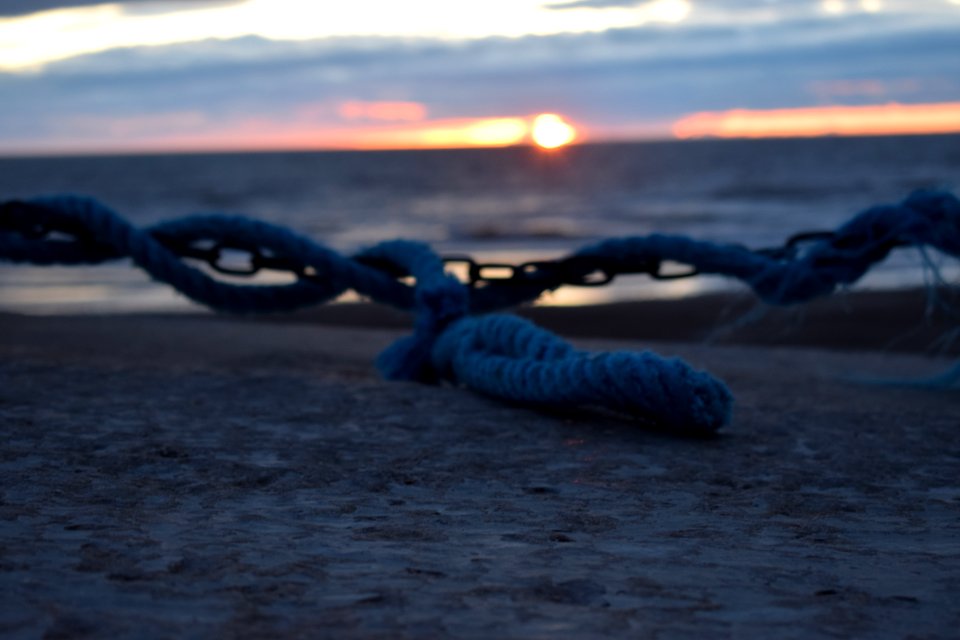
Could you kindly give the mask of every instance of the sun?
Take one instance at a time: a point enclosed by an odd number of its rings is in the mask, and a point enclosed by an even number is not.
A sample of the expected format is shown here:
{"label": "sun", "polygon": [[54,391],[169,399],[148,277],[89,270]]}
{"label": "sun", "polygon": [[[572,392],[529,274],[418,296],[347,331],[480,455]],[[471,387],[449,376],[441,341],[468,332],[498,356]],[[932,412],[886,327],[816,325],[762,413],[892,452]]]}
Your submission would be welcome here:
{"label": "sun", "polygon": [[573,126],[564,121],[560,115],[547,113],[536,116],[532,128],[532,139],[539,146],[546,149],[554,149],[570,143],[576,138],[576,131]]}

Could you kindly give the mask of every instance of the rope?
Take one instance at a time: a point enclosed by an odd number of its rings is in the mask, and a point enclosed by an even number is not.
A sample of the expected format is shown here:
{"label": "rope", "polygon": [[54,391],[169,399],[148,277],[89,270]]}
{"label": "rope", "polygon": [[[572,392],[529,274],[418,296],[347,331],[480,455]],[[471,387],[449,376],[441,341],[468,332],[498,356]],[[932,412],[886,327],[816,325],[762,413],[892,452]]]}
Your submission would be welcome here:
{"label": "rope", "polygon": [[[552,279],[532,279],[479,287],[466,286],[444,271],[443,260],[424,243],[400,240],[381,243],[349,258],[279,225],[237,216],[198,214],[139,229],[93,198],[58,196],[4,204],[0,217],[0,260],[38,264],[92,264],[128,257],[156,280],[167,283],[191,299],[218,310],[240,314],[285,311],[325,302],[350,289],[373,300],[417,313],[413,334],[394,343],[378,359],[377,366],[387,379],[454,382],[502,399],[535,405],[603,407],[676,429],[712,432],[729,423],[733,397],[722,382],[676,359],[666,359],[649,352],[582,353],[543,329],[512,316],[472,314],[513,306],[560,285]],[[642,272],[666,260],[685,263],[700,273],[720,274],[743,280],[767,303],[782,305],[800,303],[852,283],[899,245],[927,246],[960,258],[960,200],[947,192],[916,192],[899,204],[872,207],[801,251],[792,245],[777,251],[752,251],[742,246],[698,241],[686,237],[660,234],[607,240],[575,252],[570,259],[602,259],[610,273]],[[256,257],[290,264],[301,277],[288,285],[239,285],[222,281],[185,262],[172,247],[195,248],[203,243],[255,251]],[[68,239],[48,237],[52,231],[67,235]],[[397,279],[411,275],[414,285]]]}

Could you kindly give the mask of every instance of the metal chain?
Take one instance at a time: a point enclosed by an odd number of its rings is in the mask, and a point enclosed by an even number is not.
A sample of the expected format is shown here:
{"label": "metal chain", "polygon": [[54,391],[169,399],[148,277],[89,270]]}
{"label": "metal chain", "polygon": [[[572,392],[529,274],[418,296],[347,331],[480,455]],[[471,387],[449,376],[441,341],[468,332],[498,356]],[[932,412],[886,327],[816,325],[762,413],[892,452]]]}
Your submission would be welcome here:
{"label": "metal chain", "polygon": [[[612,259],[600,256],[574,256],[553,260],[534,261],[518,264],[478,262],[467,255],[442,256],[443,263],[466,272],[464,282],[472,287],[538,284],[552,288],[563,285],[590,287],[606,285],[619,275],[644,274],[656,280],[669,280],[693,277],[700,272],[693,266],[678,272],[665,272],[663,262],[652,258],[646,263],[625,268]],[[231,276],[253,276],[263,270],[290,272],[302,281],[323,279],[310,266],[289,258],[268,252],[257,246],[244,246],[222,242],[211,243],[185,242],[155,231],[152,237],[180,257],[204,262],[215,272]],[[51,234],[65,234],[80,242],[90,242],[89,234],[69,218],[52,215],[49,209],[40,205],[18,201],[0,203],[0,231],[15,232],[31,240],[42,240]],[[803,244],[816,241],[832,241],[837,235],[832,231],[806,231],[792,235],[779,247],[756,249],[755,253],[779,260],[793,260]],[[396,265],[387,261],[358,257],[357,261],[399,278],[409,275]],[[239,261],[232,254],[245,254]]]}
{"label": "metal chain", "polygon": [[467,283],[474,287],[485,283],[496,284],[549,284],[554,286],[565,285],[585,287],[603,286],[613,281],[616,276],[628,274],[645,274],[655,279],[662,280],[690,277],[698,273],[694,267],[682,273],[667,273],[662,271],[662,263],[658,260],[650,260],[645,264],[625,269],[614,260],[600,256],[572,256],[561,259],[525,262],[517,265],[506,263],[482,263],[466,256],[450,256],[442,258],[445,264],[464,264],[467,268]]}

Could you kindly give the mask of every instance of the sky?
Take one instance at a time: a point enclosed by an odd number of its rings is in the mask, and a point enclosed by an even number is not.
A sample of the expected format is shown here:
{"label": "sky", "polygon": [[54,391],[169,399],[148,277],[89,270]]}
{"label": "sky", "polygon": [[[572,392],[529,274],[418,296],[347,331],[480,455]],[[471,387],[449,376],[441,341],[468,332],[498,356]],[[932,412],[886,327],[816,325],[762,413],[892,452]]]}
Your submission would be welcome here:
{"label": "sky", "polygon": [[89,0],[2,0],[0,10],[0,154],[346,148],[351,149],[480,146],[526,143],[536,138],[537,125],[549,122],[575,142],[709,137],[960,132],[960,0],[350,0],[131,0],[106,4]]}

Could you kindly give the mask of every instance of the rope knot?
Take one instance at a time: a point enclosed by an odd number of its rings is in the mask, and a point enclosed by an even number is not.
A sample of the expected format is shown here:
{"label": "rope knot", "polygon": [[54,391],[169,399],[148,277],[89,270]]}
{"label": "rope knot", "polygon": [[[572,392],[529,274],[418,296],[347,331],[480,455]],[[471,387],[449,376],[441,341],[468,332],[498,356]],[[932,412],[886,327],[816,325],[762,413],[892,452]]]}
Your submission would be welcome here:
{"label": "rope knot", "polygon": [[431,362],[431,353],[435,342],[450,326],[469,312],[470,304],[470,291],[466,286],[444,271],[442,260],[427,246],[419,243],[399,241],[389,244],[390,257],[395,263],[404,267],[417,281],[415,299],[417,318],[413,334],[394,343],[377,358],[377,367],[387,379],[432,382],[437,380],[439,376]]}
{"label": "rope knot", "polygon": [[440,279],[434,282],[427,283],[417,288],[415,299],[416,307],[420,314],[419,318],[427,325],[436,330],[441,330],[452,322],[466,315],[469,309],[469,294],[467,288],[452,276],[445,275]]}

